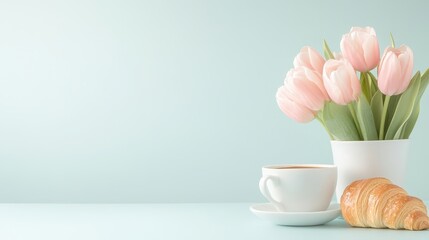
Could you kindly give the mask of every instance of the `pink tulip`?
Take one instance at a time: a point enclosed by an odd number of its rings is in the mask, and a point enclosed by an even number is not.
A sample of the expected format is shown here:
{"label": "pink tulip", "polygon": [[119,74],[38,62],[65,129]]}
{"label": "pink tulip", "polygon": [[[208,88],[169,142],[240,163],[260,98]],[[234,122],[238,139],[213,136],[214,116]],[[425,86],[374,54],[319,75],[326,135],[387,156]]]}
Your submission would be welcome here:
{"label": "pink tulip", "polygon": [[312,70],[305,67],[298,67],[290,70],[287,74],[284,83],[284,85],[289,92],[293,99],[312,110],[317,111],[323,108],[325,101],[329,101],[329,97],[324,87],[322,75],[317,72]]}
{"label": "pink tulip", "polygon": [[328,93],[330,98],[336,103],[342,105],[346,105],[351,102],[357,100],[361,93],[361,88],[359,79],[358,79],[355,71],[350,63],[346,60],[340,60],[330,59],[325,63],[323,71],[323,77],[324,85]]}
{"label": "pink tulip", "polygon": [[378,64],[380,59],[379,50],[379,46],[375,31],[373,28],[369,27],[362,28],[358,27],[352,27],[349,33],[343,35],[340,45],[343,56],[350,62],[353,68],[361,72],[366,72],[371,70],[375,68]]}
{"label": "pink tulip", "polygon": [[410,82],[412,77],[413,67],[413,52],[407,45],[403,45],[398,48],[387,47],[385,50],[378,68],[378,86],[381,92],[388,96],[397,95],[403,93],[407,88]]}
{"label": "pink tulip", "polygon": [[290,118],[298,122],[304,123],[309,122],[315,118],[316,112],[310,109],[291,99],[287,91],[285,86],[281,86],[278,90],[276,94],[276,97],[277,103],[282,112]]}
{"label": "pink tulip", "polygon": [[291,118],[299,122],[307,122],[313,119],[317,112],[318,111],[323,108],[325,101],[329,101],[329,96],[324,88],[323,83],[322,76],[317,72],[305,67],[299,67],[292,69],[288,72],[283,85],[277,92],[277,101],[279,106],[284,113]]}
{"label": "pink tulip", "polygon": [[324,58],[313,48],[312,47],[304,46],[295,58],[293,63],[295,68],[296,67],[303,66],[313,70],[321,74],[323,70],[323,66],[325,62]]}

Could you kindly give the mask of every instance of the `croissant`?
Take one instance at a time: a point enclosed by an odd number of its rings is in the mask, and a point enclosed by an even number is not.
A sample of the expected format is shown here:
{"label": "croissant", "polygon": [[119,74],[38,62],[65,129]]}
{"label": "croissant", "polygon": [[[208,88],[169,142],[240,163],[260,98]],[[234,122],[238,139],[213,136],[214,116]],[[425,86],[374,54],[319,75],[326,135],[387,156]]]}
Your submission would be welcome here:
{"label": "croissant", "polygon": [[420,199],[408,195],[405,190],[400,187],[395,185],[389,180],[385,178],[370,178],[356,181],[352,183],[345,189],[341,198],[340,204],[343,217],[350,226],[363,227],[399,229],[418,230],[424,230],[429,228],[429,220],[426,207]]}

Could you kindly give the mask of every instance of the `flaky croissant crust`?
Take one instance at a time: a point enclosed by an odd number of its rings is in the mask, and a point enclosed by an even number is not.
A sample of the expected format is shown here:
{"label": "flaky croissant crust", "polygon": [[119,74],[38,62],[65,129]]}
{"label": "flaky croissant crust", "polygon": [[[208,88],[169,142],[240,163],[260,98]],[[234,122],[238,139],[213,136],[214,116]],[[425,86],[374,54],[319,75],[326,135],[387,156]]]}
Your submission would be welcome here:
{"label": "flaky croissant crust", "polygon": [[420,199],[408,195],[406,191],[385,178],[371,178],[356,181],[350,184],[344,191],[340,201],[341,205],[342,214],[346,222],[352,226],[361,227],[384,228],[398,229],[419,230],[429,229],[429,220],[426,207]]}

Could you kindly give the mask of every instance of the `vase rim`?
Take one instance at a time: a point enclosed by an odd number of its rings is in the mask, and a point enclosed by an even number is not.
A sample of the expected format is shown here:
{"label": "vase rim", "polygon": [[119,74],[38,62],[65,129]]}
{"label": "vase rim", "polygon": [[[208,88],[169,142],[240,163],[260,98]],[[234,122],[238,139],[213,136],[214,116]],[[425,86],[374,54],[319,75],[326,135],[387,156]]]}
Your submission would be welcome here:
{"label": "vase rim", "polygon": [[367,140],[349,141],[333,140],[329,141],[335,143],[337,142],[346,143],[378,143],[385,143],[390,142],[388,143],[399,142],[409,142],[412,140],[408,139],[397,139],[393,140]]}

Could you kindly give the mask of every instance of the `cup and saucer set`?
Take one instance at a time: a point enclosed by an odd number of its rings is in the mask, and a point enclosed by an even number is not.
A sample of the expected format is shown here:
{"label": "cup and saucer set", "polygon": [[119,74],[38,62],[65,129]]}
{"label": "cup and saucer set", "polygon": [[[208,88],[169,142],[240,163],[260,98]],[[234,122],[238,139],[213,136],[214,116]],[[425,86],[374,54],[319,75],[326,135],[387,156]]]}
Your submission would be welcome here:
{"label": "cup and saucer set", "polygon": [[342,215],[339,203],[332,203],[332,198],[335,191],[337,179],[337,168],[335,165],[315,164],[301,164],[299,165],[280,165],[266,166],[262,168],[262,176],[259,183],[260,191],[269,202],[250,206],[250,211],[260,218],[278,225],[295,226],[311,226],[324,224]]}

